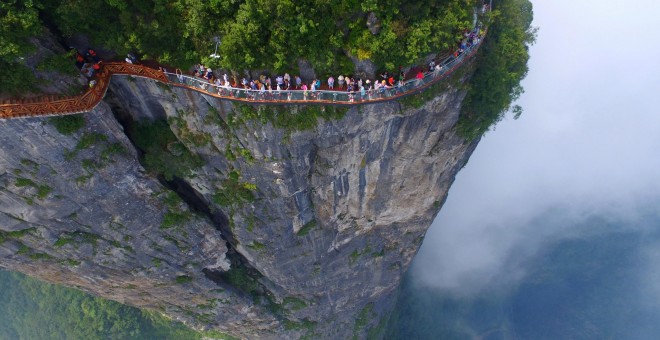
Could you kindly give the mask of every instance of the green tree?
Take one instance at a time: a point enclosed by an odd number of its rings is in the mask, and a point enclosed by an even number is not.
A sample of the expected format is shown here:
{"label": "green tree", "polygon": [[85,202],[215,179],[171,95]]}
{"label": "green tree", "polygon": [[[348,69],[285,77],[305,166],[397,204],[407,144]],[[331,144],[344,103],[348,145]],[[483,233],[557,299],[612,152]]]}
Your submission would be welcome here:
{"label": "green tree", "polygon": [[32,90],[34,86],[34,77],[29,69],[25,65],[24,58],[36,48],[29,41],[30,38],[39,34],[43,28],[39,19],[39,3],[31,0],[7,0],[0,2],[0,79],[0,92],[18,93]]}
{"label": "green tree", "polygon": [[[501,120],[512,104],[523,92],[520,82],[526,75],[528,70],[527,63],[529,58],[528,47],[533,44],[537,30],[531,27],[533,15],[532,4],[527,0],[504,0],[499,2],[492,14],[493,24],[489,26],[488,34],[478,55],[476,72],[470,82],[470,88],[462,109],[459,125],[459,132],[469,140],[477,138],[487,131],[489,127]],[[518,117],[521,109],[517,107],[513,110]]]}

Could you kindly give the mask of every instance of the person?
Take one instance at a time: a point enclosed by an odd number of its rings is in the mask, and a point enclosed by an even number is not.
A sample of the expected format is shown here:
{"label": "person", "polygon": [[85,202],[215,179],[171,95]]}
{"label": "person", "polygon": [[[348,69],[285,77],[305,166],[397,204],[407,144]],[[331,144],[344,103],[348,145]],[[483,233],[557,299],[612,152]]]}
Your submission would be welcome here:
{"label": "person", "polygon": [[419,70],[415,78],[416,78],[416,86],[419,86],[424,78],[424,75],[422,71],[420,70]]}
{"label": "person", "polygon": [[442,70],[442,66],[440,64],[436,64],[438,65],[435,65],[433,72],[434,72],[434,77],[437,77],[441,70]]}
{"label": "person", "polygon": [[327,81],[328,85],[328,88],[331,90],[335,89],[334,88],[334,78],[331,76],[330,76]]}
{"label": "person", "polygon": [[372,96],[373,88],[369,79],[368,78],[365,82],[368,87],[366,90],[369,98],[367,99],[371,100],[373,99]]}
{"label": "person", "polygon": [[365,90],[364,86],[360,85],[360,89],[361,99],[363,102],[365,99],[366,90]]}
{"label": "person", "polygon": [[242,79],[242,84],[245,89],[249,88],[248,87],[248,82],[246,78],[244,76]]}
{"label": "person", "polygon": [[131,64],[133,64],[132,60],[128,57],[125,58],[126,63]]}
{"label": "person", "polygon": [[101,64],[103,62],[99,61],[94,64],[93,63],[92,70],[93,68],[92,75],[100,70]]}
{"label": "person", "polygon": [[287,73],[285,73],[283,78],[286,83],[287,80],[290,84],[291,81],[291,78],[289,74]]}
{"label": "person", "polygon": [[85,61],[82,55],[76,51],[76,66],[80,69],[82,68],[85,62]]}
{"label": "person", "polygon": [[435,60],[432,60],[429,64],[429,72],[432,72],[435,68],[436,64]]}
{"label": "person", "polygon": [[86,54],[88,61],[95,62],[95,63],[99,61],[100,61],[100,59],[92,48],[88,48]]}
{"label": "person", "polygon": [[284,80],[285,79],[281,76],[277,76],[276,79],[276,83],[278,87],[278,88],[283,86]]}
{"label": "person", "polygon": [[225,73],[223,76],[224,82],[225,84],[229,84],[228,75]]}
{"label": "person", "polygon": [[296,86],[296,90],[297,89],[301,88],[302,81],[300,77],[297,74],[295,77]]}
{"label": "person", "polygon": [[381,73],[381,76],[383,80],[387,80],[389,78],[389,74],[386,70],[382,75]]}
{"label": "person", "polygon": [[338,81],[339,89],[342,89],[343,87],[344,81],[344,77],[345,76],[341,75],[338,77]]}
{"label": "person", "polygon": [[390,77],[388,79],[389,86],[394,86],[395,82],[395,80],[393,76],[391,74]]}
{"label": "person", "polygon": [[347,86],[347,91],[350,91],[351,85],[351,83],[352,81],[350,77],[346,76],[345,78],[346,88]]}
{"label": "person", "polygon": [[301,87],[301,88],[304,92],[303,93],[303,99],[306,100],[307,100],[307,94],[308,96],[307,89],[307,85],[303,83]]}
{"label": "person", "polygon": [[89,83],[89,87],[90,89],[94,87],[96,84],[96,80],[91,80]]}
{"label": "person", "polygon": [[225,95],[227,95],[231,94],[231,89],[230,82],[228,81],[226,81],[224,85],[224,91],[223,91]]}
{"label": "person", "polygon": [[127,55],[128,60],[129,58],[131,62],[129,63],[134,64],[139,64],[138,60],[137,59],[133,54],[129,53]]}

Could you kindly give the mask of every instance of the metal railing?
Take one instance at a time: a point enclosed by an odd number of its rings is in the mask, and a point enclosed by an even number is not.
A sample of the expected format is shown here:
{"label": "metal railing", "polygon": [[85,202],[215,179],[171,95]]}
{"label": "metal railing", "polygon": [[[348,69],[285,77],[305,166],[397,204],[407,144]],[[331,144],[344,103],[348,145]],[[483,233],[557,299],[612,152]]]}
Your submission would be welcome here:
{"label": "metal railing", "polygon": [[420,79],[410,79],[399,85],[382,87],[378,89],[359,91],[299,90],[275,90],[267,91],[215,85],[205,79],[175,73],[165,72],[140,65],[136,65],[119,62],[109,62],[104,64],[96,78],[97,85],[80,95],[68,97],[57,97],[51,96],[15,101],[11,100],[0,102],[0,119],[73,114],[92,110],[103,98],[108,88],[112,76],[118,75],[149,78],[167,84],[201,92],[218,98],[236,101],[281,104],[315,104],[357,105],[372,102],[380,102],[396,99],[419,92],[448,76],[466,60],[474,56],[484,38],[479,38],[476,43],[468,47],[458,56],[451,56],[445,59],[440,63],[441,69],[437,71],[424,73],[424,77]]}
{"label": "metal railing", "polygon": [[440,70],[424,73],[424,77],[420,79],[410,79],[400,84],[363,91],[303,90],[296,89],[282,90],[257,90],[246,88],[215,84],[206,79],[176,73],[164,72],[171,84],[183,86],[221,98],[233,100],[270,103],[274,102],[289,103],[321,103],[325,104],[332,103],[346,105],[375,101],[386,101],[402,97],[419,91],[444,78],[453,72],[456,67],[475,54],[482,41],[482,38],[477,43],[468,47],[457,57],[452,56],[447,58],[440,63]]}

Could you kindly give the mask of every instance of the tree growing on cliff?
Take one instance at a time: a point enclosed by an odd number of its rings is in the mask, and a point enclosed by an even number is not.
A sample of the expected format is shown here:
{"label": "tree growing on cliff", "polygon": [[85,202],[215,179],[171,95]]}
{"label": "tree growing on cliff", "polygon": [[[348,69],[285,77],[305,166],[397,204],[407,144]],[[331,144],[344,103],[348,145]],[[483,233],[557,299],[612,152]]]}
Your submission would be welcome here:
{"label": "tree growing on cliff", "polygon": [[[470,87],[462,109],[459,125],[459,131],[466,139],[470,140],[480,137],[494,124],[501,120],[506,112],[511,109],[511,105],[523,92],[520,82],[526,76],[528,69],[527,62],[529,58],[528,47],[535,42],[536,29],[531,26],[533,16],[532,5],[528,0],[503,0],[498,2],[492,14],[493,21],[488,30],[488,35],[483,44],[478,55],[476,70],[470,82]],[[515,106],[513,110],[517,118],[521,112],[521,107]]]}
{"label": "tree growing on cliff", "polygon": [[0,92],[18,93],[27,91],[33,88],[34,77],[30,71],[25,65],[25,57],[36,48],[29,42],[29,38],[38,35],[43,28],[38,17],[39,13],[37,6],[30,0],[10,0],[0,2]]}

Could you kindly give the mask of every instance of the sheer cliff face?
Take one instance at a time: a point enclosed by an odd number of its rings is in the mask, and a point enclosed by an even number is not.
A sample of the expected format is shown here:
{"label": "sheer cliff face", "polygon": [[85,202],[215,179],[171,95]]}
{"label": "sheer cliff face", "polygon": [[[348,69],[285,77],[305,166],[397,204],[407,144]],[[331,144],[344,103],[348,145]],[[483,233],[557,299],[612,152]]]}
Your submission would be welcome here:
{"label": "sheer cliff face", "polygon": [[[197,327],[218,329],[242,337],[301,337],[342,338],[367,335],[392,308],[391,296],[420,245],[425,232],[445,198],[456,173],[464,164],[477,143],[468,143],[456,135],[455,128],[463,92],[450,87],[419,108],[406,108],[395,102],[350,108],[340,119],[319,119],[313,128],[298,132],[273,118],[290,111],[303,116],[320,107],[261,108],[234,104],[178,88],[168,88],[149,80],[114,77],[106,102],[85,116],[86,127],[70,136],[61,135],[47,119],[1,121],[0,168],[0,265],[50,281],[62,283],[129,304],[157,309]],[[127,121],[168,119],[175,136],[204,161],[191,175],[167,184],[174,192],[140,166],[137,153],[112,111]]]}

